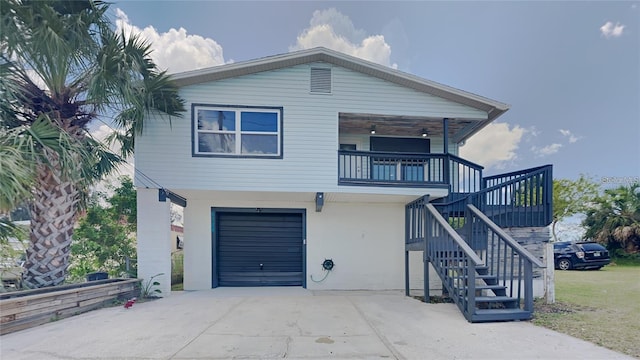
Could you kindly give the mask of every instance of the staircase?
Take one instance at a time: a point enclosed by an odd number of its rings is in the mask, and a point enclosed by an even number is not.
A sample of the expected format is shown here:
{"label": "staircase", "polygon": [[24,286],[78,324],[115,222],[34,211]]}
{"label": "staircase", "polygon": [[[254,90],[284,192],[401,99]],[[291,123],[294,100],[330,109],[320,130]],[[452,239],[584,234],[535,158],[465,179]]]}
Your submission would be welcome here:
{"label": "staircase", "polygon": [[[527,251],[501,228],[506,227],[531,226],[547,226],[551,221],[551,165],[482,179],[483,188],[478,191],[466,193],[457,192],[444,199],[432,202],[425,196],[406,205],[406,251],[417,251],[424,251],[425,281],[425,299],[429,299],[428,282],[428,265],[432,264],[443,284],[443,291],[454,301],[469,322],[528,320],[533,316],[533,269],[545,267],[542,263]],[[408,296],[409,288],[407,275],[406,290]],[[408,276],[408,263],[406,270]]]}

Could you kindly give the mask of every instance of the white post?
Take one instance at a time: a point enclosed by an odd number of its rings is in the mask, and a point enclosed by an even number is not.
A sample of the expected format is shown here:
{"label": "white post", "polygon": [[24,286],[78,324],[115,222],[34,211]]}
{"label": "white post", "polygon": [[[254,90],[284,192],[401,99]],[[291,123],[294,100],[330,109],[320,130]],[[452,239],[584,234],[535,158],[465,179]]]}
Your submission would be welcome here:
{"label": "white post", "polygon": [[184,290],[200,290],[211,289],[213,284],[212,279],[212,267],[216,266],[215,261],[217,260],[212,255],[212,226],[211,201],[204,199],[188,198],[188,204],[184,209]]}
{"label": "white post", "polygon": [[171,227],[170,202],[167,198],[165,202],[159,202],[158,189],[137,188],[137,238],[138,278],[143,279],[142,283],[143,289],[154,275],[158,275],[152,280],[160,283],[154,288],[162,292],[150,294],[163,297],[171,294]]}
{"label": "white post", "polygon": [[547,242],[545,245],[545,261],[546,267],[544,271],[544,282],[546,303],[549,304],[555,303],[555,272],[554,251],[552,242]]}

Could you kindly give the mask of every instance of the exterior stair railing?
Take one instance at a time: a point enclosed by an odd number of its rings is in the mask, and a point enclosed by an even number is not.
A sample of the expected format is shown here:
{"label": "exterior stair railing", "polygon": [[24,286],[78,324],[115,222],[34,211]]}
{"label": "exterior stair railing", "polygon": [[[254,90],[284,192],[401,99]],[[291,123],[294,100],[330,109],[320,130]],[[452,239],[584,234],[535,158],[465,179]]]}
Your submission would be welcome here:
{"label": "exterior stair railing", "polygon": [[[469,322],[477,322],[531,319],[533,311],[533,269],[545,267],[543,263],[525,249],[501,228],[529,226],[534,227],[548,226],[552,217],[552,169],[549,165],[482,179],[483,189],[472,193],[451,193],[450,197],[438,202],[429,202],[429,197],[425,196],[406,205],[406,247],[407,251],[424,250],[425,270],[425,300],[429,300],[428,264],[432,265],[443,284],[443,289],[456,304]],[[409,288],[407,275],[407,294]]]}
{"label": "exterior stair railing", "polygon": [[464,224],[465,213],[467,204],[472,204],[484,213],[494,222],[501,227],[537,227],[550,225],[552,218],[552,165],[546,165],[510,173],[483,178],[483,186],[481,190],[469,193],[461,193],[451,192],[449,196],[434,203],[436,207],[455,229],[461,228]]}
{"label": "exterior stair railing", "polygon": [[[473,251],[465,241],[446,221],[438,212],[432,204],[426,204],[426,227],[425,256],[427,261],[433,265],[441,280],[446,290],[467,320],[472,321],[476,306],[475,291],[476,279],[476,268],[484,266],[482,259]],[[424,299],[429,298],[428,290]]]}

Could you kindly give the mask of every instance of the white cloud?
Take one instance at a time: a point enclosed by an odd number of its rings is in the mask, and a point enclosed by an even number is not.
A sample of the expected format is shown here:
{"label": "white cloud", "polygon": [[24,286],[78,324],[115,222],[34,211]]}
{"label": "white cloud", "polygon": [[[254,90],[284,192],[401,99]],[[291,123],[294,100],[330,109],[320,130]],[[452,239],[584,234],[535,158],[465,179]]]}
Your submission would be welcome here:
{"label": "white cloud", "polygon": [[535,153],[536,157],[542,157],[546,156],[551,155],[558,152],[563,145],[558,143],[552,143],[554,144],[547,145],[543,147],[532,146],[531,151]]}
{"label": "white cloud", "polygon": [[104,142],[107,136],[111,134],[114,130],[110,127],[105,124],[101,124],[97,129],[91,131],[90,133],[96,141]]}
{"label": "white cloud", "polygon": [[356,29],[349,17],[345,16],[334,8],[324,10],[316,10],[313,14],[309,27],[304,30],[297,38],[296,44],[289,48],[290,51],[306,49],[321,46],[370,61],[394,68],[397,68],[397,64],[391,64],[390,56],[391,52],[391,46],[387,44],[383,35],[373,35],[367,36],[364,30]]}
{"label": "white cloud", "polygon": [[539,130],[534,126],[527,127],[529,128],[524,129],[524,133],[528,136],[523,140],[528,143],[532,142],[535,138],[541,134],[541,131]]}
{"label": "white cloud", "polygon": [[626,26],[616,22],[615,26],[612,21],[607,21],[604,25],[600,27],[601,34],[606,38],[614,37],[618,37],[622,35],[625,27]]}
{"label": "white cloud", "polygon": [[223,49],[215,40],[197,35],[189,35],[186,29],[182,28],[176,30],[173,28],[166,32],[160,34],[153,26],[147,26],[143,30],[131,24],[126,14],[121,9],[116,9],[116,25],[118,31],[124,30],[125,34],[136,33],[141,35],[144,39],[150,43],[153,50],[151,57],[160,69],[167,69],[169,73],[174,73],[214,66],[224,64]]}
{"label": "white cloud", "polygon": [[559,132],[564,136],[568,138],[569,143],[574,143],[576,142],[581,138],[577,136],[570,131],[565,129],[559,129]]}
{"label": "white cloud", "polygon": [[517,157],[516,151],[523,137],[529,131],[517,125],[511,126],[507,123],[491,123],[475,135],[467,140],[466,144],[460,148],[460,156],[488,168],[494,167],[499,169],[504,168],[506,164],[516,159]]}

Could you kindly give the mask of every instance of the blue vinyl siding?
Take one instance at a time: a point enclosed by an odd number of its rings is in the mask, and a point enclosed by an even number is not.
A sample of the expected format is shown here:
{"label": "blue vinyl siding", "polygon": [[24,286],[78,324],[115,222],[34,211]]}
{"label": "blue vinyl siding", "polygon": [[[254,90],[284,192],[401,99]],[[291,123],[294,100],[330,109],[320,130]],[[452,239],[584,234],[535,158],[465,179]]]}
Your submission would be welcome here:
{"label": "blue vinyl siding", "polygon": [[[223,157],[192,157],[194,139],[190,112],[182,118],[172,119],[171,124],[162,116],[146,123],[144,134],[136,140],[136,166],[142,172],[167,188],[204,190],[213,189],[223,191],[345,192],[372,191],[371,189],[345,188],[337,185],[338,113],[374,113],[388,115],[487,119],[486,113],[473,108],[340,67],[332,66],[332,94],[314,94],[309,92],[309,73],[313,63],[180,88],[180,95],[186,100],[188,109],[194,104],[226,104],[235,106],[278,107],[282,108],[282,156],[278,159]],[[394,188],[382,188],[379,192],[390,194],[414,194],[417,190]],[[433,152],[441,152],[442,139],[430,138]]]}

